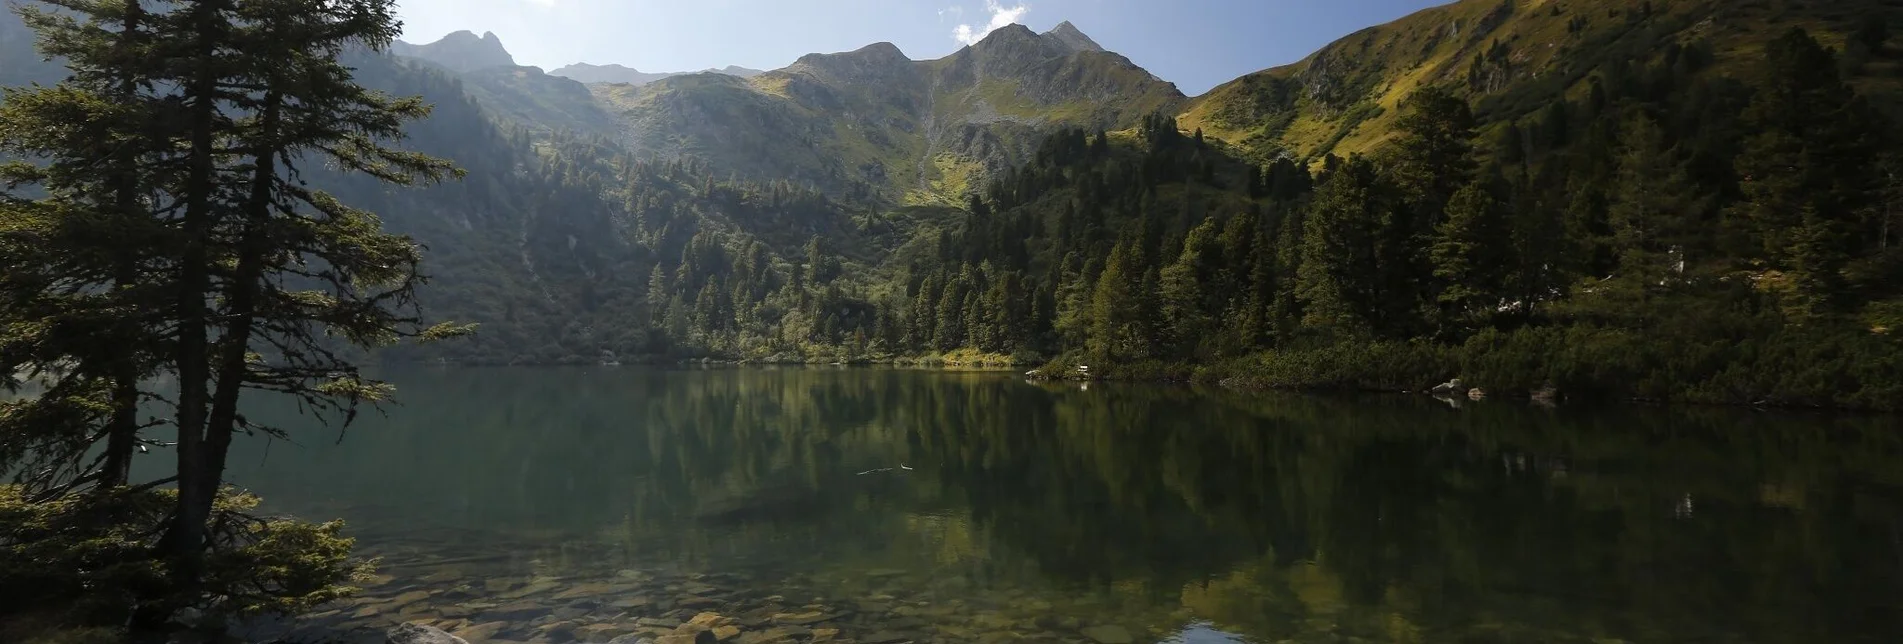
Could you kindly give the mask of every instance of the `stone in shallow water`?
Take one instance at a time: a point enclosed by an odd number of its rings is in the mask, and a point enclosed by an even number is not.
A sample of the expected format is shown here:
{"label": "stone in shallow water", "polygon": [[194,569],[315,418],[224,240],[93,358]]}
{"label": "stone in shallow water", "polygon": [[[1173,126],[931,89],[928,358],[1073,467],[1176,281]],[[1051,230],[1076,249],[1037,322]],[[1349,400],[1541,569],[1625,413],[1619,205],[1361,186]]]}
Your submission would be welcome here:
{"label": "stone in shallow water", "polygon": [[827,642],[836,639],[840,633],[840,629],[828,628],[820,628],[818,629],[813,629],[811,633],[813,642]]}
{"label": "stone in shallow water", "polygon": [[895,644],[900,642],[915,641],[925,639],[914,634],[895,631],[878,631],[862,637],[858,640],[865,644]]}
{"label": "stone in shallow water", "polygon": [[544,580],[536,581],[518,589],[496,595],[501,599],[517,599],[554,590],[562,586],[557,580]]}
{"label": "stone in shallow water", "polygon": [[701,631],[693,634],[672,634],[663,636],[656,640],[654,644],[717,644],[719,639],[710,631]]}
{"label": "stone in shallow water", "polygon": [[422,577],[418,579],[424,583],[435,584],[451,584],[460,581],[465,576],[460,570],[452,569],[443,569]]}
{"label": "stone in shallow water", "polygon": [[811,611],[802,613],[782,613],[772,616],[774,622],[785,625],[808,625],[829,619],[826,614],[818,611]]}
{"label": "stone in shallow water", "polygon": [[509,624],[503,621],[492,621],[490,622],[471,625],[452,631],[452,634],[469,641],[473,644],[488,641],[504,630],[508,628]]}
{"label": "stone in shallow water", "polygon": [[1130,644],[1134,641],[1132,636],[1128,630],[1121,626],[1115,625],[1097,625],[1082,630],[1082,634],[1101,644]]}
{"label": "stone in shallow water", "polygon": [[720,605],[720,600],[714,598],[697,596],[687,596],[679,599],[676,603],[679,606],[687,608],[702,608]]}
{"label": "stone in shallow water", "polygon": [[553,596],[554,600],[568,600],[586,597],[594,597],[611,594],[615,591],[616,587],[606,583],[585,583],[568,588]]}
{"label": "stone in shallow water", "polygon": [[671,630],[679,626],[681,621],[654,617],[643,617],[636,620],[637,625],[650,627],[665,628]]}
{"label": "stone in shallow water", "polygon": [[645,607],[652,604],[652,599],[644,596],[637,596],[618,599],[608,604],[610,607],[620,609],[632,609]]}
{"label": "stone in shallow water", "polygon": [[579,627],[573,630],[573,636],[584,642],[608,642],[618,636],[628,633],[631,629],[627,626],[618,624],[604,623],[600,624],[592,624]]}
{"label": "stone in shallow water", "polygon": [[572,638],[579,625],[570,621],[560,621],[546,624],[535,629],[539,634],[549,638],[560,639],[565,639]]}
{"label": "stone in shallow water", "polygon": [[465,640],[430,626],[406,623],[397,626],[386,632],[386,644],[469,644]]}
{"label": "stone in shallow water", "polygon": [[739,627],[727,625],[713,627],[712,632],[717,639],[723,642],[732,640],[738,637],[742,632]]}
{"label": "stone in shallow water", "polygon": [[388,604],[388,608],[393,609],[397,609],[421,601],[430,597],[430,592],[421,590],[417,590],[404,593],[397,596]]}
{"label": "stone in shallow water", "polygon": [[810,636],[814,636],[816,640],[818,631],[798,626],[783,626],[761,631],[746,632],[738,636],[738,644],[764,644],[789,641]]}
{"label": "stone in shallow water", "polygon": [[548,607],[535,601],[523,600],[482,610],[480,614],[486,620],[518,621],[546,614],[550,611]]}

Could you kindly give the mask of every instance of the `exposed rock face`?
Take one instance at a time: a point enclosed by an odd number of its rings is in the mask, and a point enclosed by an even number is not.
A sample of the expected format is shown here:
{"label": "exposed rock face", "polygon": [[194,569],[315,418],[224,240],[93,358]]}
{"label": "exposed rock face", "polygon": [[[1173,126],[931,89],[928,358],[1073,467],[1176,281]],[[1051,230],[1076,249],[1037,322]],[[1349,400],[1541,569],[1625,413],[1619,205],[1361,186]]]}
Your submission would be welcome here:
{"label": "exposed rock face", "polygon": [[391,52],[397,55],[426,60],[456,72],[466,72],[495,67],[515,67],[515,61],[497,36],[490,31],[478,36],[469,31],[457,31],[431,44],[415,45],[399,41],[392,45]]}
{"label": "exposed rock face", "polygon": [[1056,39],[1075,51],[1105,51],[1105,49],[1069,22],[1065,20],[1050,31],[1045,33],[1044,37]]}

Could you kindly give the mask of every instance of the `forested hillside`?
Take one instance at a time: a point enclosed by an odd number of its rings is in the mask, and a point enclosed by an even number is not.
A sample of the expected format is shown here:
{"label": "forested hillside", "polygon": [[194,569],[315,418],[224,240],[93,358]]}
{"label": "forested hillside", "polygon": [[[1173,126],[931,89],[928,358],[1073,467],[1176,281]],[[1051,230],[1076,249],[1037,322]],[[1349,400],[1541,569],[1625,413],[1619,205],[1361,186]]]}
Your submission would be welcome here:
{"label": "forested hillside", "polygon": [[[752,76],[684,74],[641,85],[583,84],[511,64],[494,38],[464,37],[466,49],[354,57],[360,80],[398,95],[419,95],[436,107],[405,145],[456,161],[467,176],[419,191],[388,191],[368,181],[318,178],[428,248],[423,304],[433,317],[480,324],[473,339],[388,351],[387,360],[497,364],[700,358],[828,362],[927,358],[1045,364],[1055,376],[1087,363],[1098,376],[1233,378],[1236,384],[1417,389],[1456,375],[1495,391],[1589,393],[1722,402],[1894,406],[1903,396],[1895,328],[1903,325],[1895,87],[1903,56],[1887,29],[1896,12],[1883,2],[1466,0],[1352,35],[1296,65],[1255,73],[1193,100],[1065,25],[1042,35],[1014,25],[943,60],[911,61],[890,44],[803,58],[792,67]],[[32,57],[1,68],[9,82],[59,77]],[[0,53],[20,61],[19,24],[0,20]]]}
{"label": "forested hillside", "polygon": [[1373,151],[1393,141],[1402,101],[1422,87],[1443,87],[1471,101],[1482,124],[1491,128],[1548,109],[1554,98],[1585,98],[1595,77],[1620,74],[1631,64],[1689,52],[1686,64],[1708,66],[1723,74],[1742,74],[1762,60],[1765,44],[1791,27],[1804,28],[1841,53],[1840,64],[1861,71],[1852,80],[1861,90],[1892,98],[1898,88],[1893,62],[1853,34],[1873,16],[1896,12],[1900,5],[1889,0],[1463,0],[1354,33],[1296,63],[1246,75],[1196,98],[1180,119],[1183,125],[1236,145],[1254,158],[1266,160],[1283,153],[1314,161],[1332,153],[1342,156]]}

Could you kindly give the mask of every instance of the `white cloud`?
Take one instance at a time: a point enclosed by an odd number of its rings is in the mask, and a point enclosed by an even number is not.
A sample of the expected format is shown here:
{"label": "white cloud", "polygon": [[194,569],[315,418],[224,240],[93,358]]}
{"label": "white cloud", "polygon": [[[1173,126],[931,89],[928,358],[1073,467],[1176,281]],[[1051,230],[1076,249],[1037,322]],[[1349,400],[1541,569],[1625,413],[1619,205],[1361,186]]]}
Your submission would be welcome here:
{"label": "white cloud", "polygon": [[528,3],[545,7],[552,7],[556,4],[557,0],[526,0]]}
{"label": "white cloud", "polygon": [[968,24],[960,24],[955,27],[952,34],[954,39],[966,45],[976,44],[992,31],[1018,22],[1029,10],[1028,5],[1020,3],[1006,8],[995,0],[986,0],[986,10],[989,15],[989,22],[981,27]]}

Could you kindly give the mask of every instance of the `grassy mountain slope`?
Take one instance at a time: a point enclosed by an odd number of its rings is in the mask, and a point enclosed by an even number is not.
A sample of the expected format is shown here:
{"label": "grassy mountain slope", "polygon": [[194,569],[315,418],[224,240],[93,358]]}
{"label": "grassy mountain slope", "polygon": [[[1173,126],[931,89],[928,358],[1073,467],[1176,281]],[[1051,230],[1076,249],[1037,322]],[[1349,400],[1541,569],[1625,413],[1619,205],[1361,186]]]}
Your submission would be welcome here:
{"label": "grassy mountain slope", "polygon": [[[1666,56],[1672,45],[1708,47],[1720,72],[1760,59],[1763,43],[1795,25],[1814,31],[1825,43],[1840,47],[1858,23],[1873,12],[1894,11],[1900,4],[1887,0],[1517,0],[1462,0],[1347,36],[1299,62],[1246,75],[1193,100],[1179,118],[1181,125],[1233,143],[1260,160],[1284,153],[1307,159],[1371,151],[1392,138],[1400,101],[1424,85],[1449,85],[1474,102],[1483,120],[1494,121],[1522,116],[1557,96],[1583,94],[1589,74],[1610,62]],[[1892,75],[1865,75],[1862,90],[1883,92],[1896,83]]]}
{"label": "grassy mountain slope", "polygon": [[690,154],[749,179],[790,179],[853,197],[914,204],[955,203],[972,185],[973,179],[1023,162],[1041,132],[1062,125],[1117,129],[1131,126],[1140,115],[1180,104],[1185,98],[1173,87],[1115,54],[1102,51],[1073,28],[1041,35],[1015,25],[997,30],[981,42],[940,60],[913,61],[887,42],[849,52],[807,55],[788,67],[744,79],[715,74],[676,76],[644,85],[595,85],[595,96],[627,124],[623,140],[635,153],[655,159]]}
{"label": "grassy mountain slope", "polygon": [[707,72],[720,73],[744,78],[759,75],[762,71],[730,65],[724,68],[700,70],[702,72],[660,72],[654,73],[644,72],[621,65],[612,64],[599,66],[586,63],[576,63],[549,71],[550,75],[568,78],[584,83],[624,83],[638,86],[669,77],[695,73]]}
{"label": "grassy mountain slope", "polygon": [[508,123],[541,135],[563,132],[592,137],[614,137],[620,128],[619,122],[596,103],[587,87],[577,81],[545,73],[540,68],[508,66],[480,69],[462,74],[464,89],[487,109]]}

